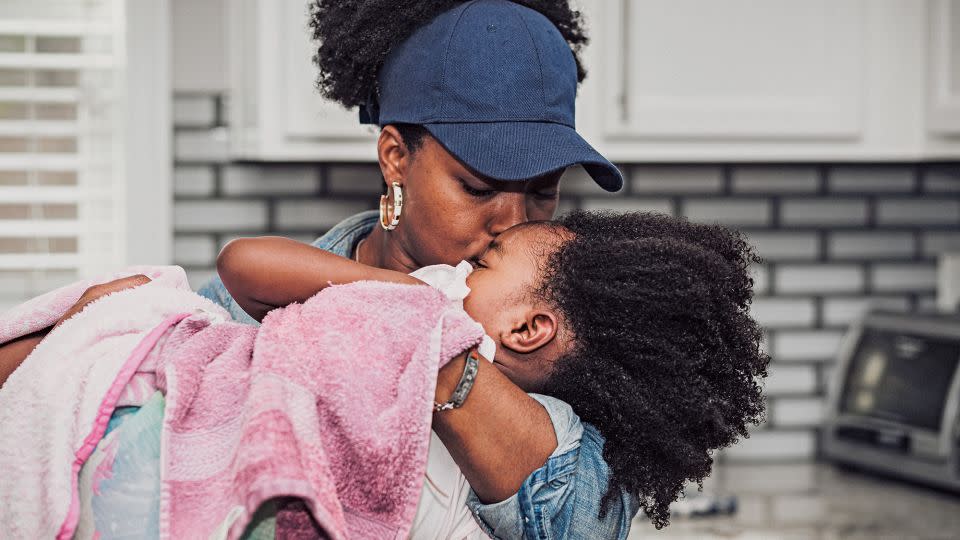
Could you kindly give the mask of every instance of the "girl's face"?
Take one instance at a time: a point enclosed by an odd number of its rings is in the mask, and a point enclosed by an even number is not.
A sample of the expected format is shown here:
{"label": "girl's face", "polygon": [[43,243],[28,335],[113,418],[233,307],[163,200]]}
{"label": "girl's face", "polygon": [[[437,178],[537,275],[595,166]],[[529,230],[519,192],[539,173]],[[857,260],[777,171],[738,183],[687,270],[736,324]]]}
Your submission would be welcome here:
{"label": "girl's face", "polygon": [[[455,265],[462,260],[476,260],[495,237],[514,225],[528,221],[551,219],[557,207],[559,182],[562,170],[524,181],[500,181],[483,178],[463,165],[430,136],[426,136],[420,149],[400,161],[395,169],[384,163],[381,147],[381,164],[386,182],[398,181],[402,184],[404,204],[399,226],[390,235],[415,268],[440,263]],[[384,131],[394,128],[387,126]]]}
{"label": "girl's face", "polygon": [[494,363],[512,382],[528,392],[540,390],[553,369],[553,365],[563,352],[569,349],[568,334],[561,328],[562,320],[556,310],[544,303],[536,294],[541,282],[546,257],[560,246],[566,234],[541,224],[530,224],[510,229],[493,241],[475,263],[473,272],[466,279],[471,292],[464,300],[464,310],[484,327],[485,332],[498,344]]}

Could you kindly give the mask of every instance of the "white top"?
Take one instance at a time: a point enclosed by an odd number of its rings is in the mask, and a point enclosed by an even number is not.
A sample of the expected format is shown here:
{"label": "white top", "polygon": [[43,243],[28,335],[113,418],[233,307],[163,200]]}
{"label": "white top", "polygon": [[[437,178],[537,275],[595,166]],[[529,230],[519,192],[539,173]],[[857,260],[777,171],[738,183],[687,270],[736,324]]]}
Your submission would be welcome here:
{"label": "white top", "polygon": [[[470,489],[469,484],[450,454],[435,433],[431,431],[431,437],[425,479],[410,536],[412,540],[478,540],[486,538],[466,504]],[[462,308],[463,299],[471,292],[465,278],[474,270],[466,260],[454,267],[449,265],[432,265],[415,271],[409,274],[440,290],[452,301],[458,302]],[[496,351],[496,343],[485,334],[479,347],[480,354],[492,362]]]}

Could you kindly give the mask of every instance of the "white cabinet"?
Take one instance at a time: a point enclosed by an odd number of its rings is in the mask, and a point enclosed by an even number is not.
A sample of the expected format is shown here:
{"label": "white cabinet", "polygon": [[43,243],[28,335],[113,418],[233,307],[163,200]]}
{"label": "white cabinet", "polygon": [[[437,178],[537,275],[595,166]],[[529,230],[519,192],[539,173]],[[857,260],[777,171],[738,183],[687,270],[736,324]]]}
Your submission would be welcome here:
{"label": "white cabinet", "polygon": [[[960,158],[960,0],[698,0],[579,0],[593,41],[583,52],[589,75],[578,94],[577,129],[614,161],[765,161],[910,160]],[[231,3],[231,67],[230,116],[236,157],[269,160],[375,160],[375,129],[358,125],[357,114],[322,100],[315,89],[305,0],[238,0]]]}
{"label": "white cabinet", "polygon": [[236,0],[227,4],[229,15],[229,56],[231,85],[228,100],[232,156],[242,159],[300,161],[331,160],[375,160],[376,129],[359,125],[357,112],[347,110],[321,97],[313,84],[318,70],[311,61],[314,50],[309,34],[307,1],[303,0]]}
{"label": "white cabinet", "polygon": [[928,20],[929,26],[929,75],[927,119],[930,131],[935,134],[960,136],[960,0],[933,0],[931,4]]}
{"label": "white cabinet", "polygon": [[804,138],[845,138],[857,136],[862,128],[861,110],[863,49],[861,1],[809,0],[800,3],[793,0],[727,0],[721,3],[698,0],[605,0],[606,17],[620,24],[605,23],[607,52],[604,78],[605,101],[616,105],[605,110],[606,132],[610,137],[662,139],[685,138],[735,139],[747,137]]}

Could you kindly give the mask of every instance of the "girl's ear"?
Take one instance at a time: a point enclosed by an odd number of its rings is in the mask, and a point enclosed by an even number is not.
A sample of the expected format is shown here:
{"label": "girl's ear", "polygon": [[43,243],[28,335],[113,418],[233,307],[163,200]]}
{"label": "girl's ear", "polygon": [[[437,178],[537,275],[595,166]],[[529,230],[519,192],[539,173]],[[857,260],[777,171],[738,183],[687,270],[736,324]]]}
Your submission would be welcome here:
{"label": "girl's ear", "polygon": [[558,324],[557,318],[552,312],[540,310],[530,309],[522,319],[518,319],[509,330],[501,332],[500,339],[502,346],[517,353],[526,354],[534,352],[550,343],[557,336]]}

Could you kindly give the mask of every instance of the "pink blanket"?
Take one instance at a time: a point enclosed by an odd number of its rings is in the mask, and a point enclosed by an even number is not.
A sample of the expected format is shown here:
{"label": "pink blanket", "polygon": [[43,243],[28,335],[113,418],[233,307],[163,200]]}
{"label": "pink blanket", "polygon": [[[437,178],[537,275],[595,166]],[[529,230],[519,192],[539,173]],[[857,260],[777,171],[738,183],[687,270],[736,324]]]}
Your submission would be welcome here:
{"label": "pink blanket", "polygon": [[[329,538],[403,538],[408,534],[416,509],[426,461],[436,370],[448,360],[481,340],[482,328],[434,288],[367,282],[329,288],[304,303],[271,312],[259,329],[227,321],[223,310],[189,291],[180,268],[138,269],[120,275],[147,273],[155,282],[103,298],[52,332],[0,391],[0,529],[13,538],[70,537],[77,522],[76,473],[101,436],[116,403],[136,402],[139,385],[153,385],[167,395],[162,442],[161,538],[238,537],[261,502],[280,496],[299,496]],[[89,282],[54,291],[0,317],[0,343],[46,326],[71,306]]]}

